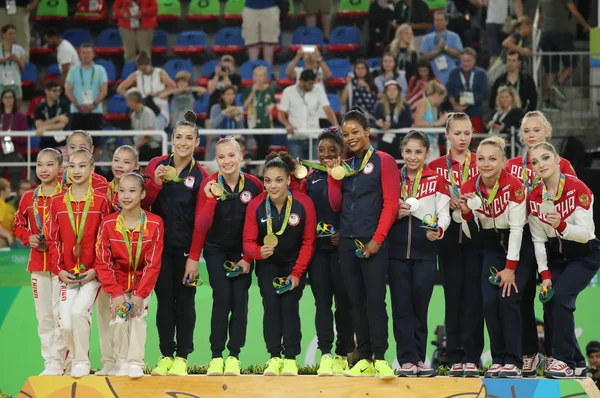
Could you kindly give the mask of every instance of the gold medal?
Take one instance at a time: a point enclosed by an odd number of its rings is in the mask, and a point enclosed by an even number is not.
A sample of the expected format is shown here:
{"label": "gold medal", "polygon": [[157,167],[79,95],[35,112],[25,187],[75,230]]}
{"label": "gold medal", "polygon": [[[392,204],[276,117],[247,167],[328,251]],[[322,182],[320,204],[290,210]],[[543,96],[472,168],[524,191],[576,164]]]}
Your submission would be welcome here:
{"label": "gold medal", "polygon": [[276,235],[271,233],[266,235],[263,241],[265,246],[266,245],[276,247],[278,243],[278,239]]}
{"label": "gold medal", "polygon": [[217,198],[218,198],[224,194],[224,190],[222,186],[220,184],[216,183],[212,184],[211,183],[210,189],[211,193]]}
{"label": "gold medal", "polygon": [[177,176],[177,172],[175,168],[175,167],[168,165],[170,166],[166,166],[165,169],[166,170],[164,178],[166,181],[170,181],[174,180]]}
{"label": "gold medal", "polygon": [[308,170],[304,165],[298,164],[294,170],[294,176],[298,179],[303,179],[307,176],[308,172]]}
{"label": "gold medal", "polygon": [[342,166],[338,165],[339,166],[335,166],[331,171],[331,176],[336,180],[341,180],[345,177],[346,173],[344,168]]}
{"label": "gold medal", "polygon": [[73,254],[76,258],[80,258],[82,253],[81,244],[76,244],[73,248]]}

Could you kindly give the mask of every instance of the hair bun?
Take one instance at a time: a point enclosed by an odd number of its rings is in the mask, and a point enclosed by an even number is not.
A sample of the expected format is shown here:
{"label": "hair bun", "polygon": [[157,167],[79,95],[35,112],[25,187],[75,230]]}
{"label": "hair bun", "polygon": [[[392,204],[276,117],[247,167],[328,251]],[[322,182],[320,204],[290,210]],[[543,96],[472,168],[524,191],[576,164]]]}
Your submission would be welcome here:
{"label": "hair bun", "polygon": [[190,110],[189,110],[185,112],[184,117],[185,120],[191,123],[196,123],[197,119],[196,113]]}
{"label": "hair bun", "polygon": [[364,115],[365,113],[363,109],[359,106],[353,106],[350,110],[349,112],[353,112],[352,111],[358,112]]}

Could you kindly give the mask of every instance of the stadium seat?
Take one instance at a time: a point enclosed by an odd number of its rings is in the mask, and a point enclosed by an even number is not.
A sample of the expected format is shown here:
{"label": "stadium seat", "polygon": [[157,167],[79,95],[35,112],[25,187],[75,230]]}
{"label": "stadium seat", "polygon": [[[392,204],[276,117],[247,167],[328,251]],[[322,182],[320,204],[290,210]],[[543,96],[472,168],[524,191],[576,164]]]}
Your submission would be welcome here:
{"label": "stadium seat", "polygon": [[186,19],[190,21],[202,22],[215,21],[219,19],[220,15],[220,5],[219,0],[192,0],[190,3]]}
{"label": "stadium seat", "polygon": [[369,68],[369,70],[372,74],[375,71],[380,70],[381,66],[381,57],[372,57],[374,58],[369,58],[366,60]]}
{"label": "stadium seat", "polygon": [[160,29],[155,29],[154,34],[152,45],[152,54],[167,54],[169,46],[167,33],[165,31]]}
{"label": "stadium seat", "polygon": [[83,29],[66,29],[62,35],[62,39],[69,41],[77,49],[81,44],[86,43],[91,43],[92,39],[89,30]]}
{"label": "stadium seat", "polygon": [[129,121],[132,111],[128,108],[126,98],[122,95],[116,94],[109,99],[107,106],[106,113],[104,114],[104,118],[107,122],[116,123],[120,123]]}
{"label": "stadium seat", "polygon": [[360,30],[353,26],[346,26],[342,27],[337,27],[332,30],[329,43],[327,47],[328,52],[337,53],[341,53],[356,52],[360,50]]}
{"label": "stadium seat", "polygon": [[113,62],[109,60],[97,59],[94,60],[95,63],[104,67],[106,71],[108,80],[108,86],[112,86],[116,83],[117,79],[116,68]]}
{"label": "stadium seat", "polygon": [[288,145],[288,141],[287,136],[286,134],[283,134],[279,135],[270,135],[269,138],[269,147],[268,145],[269,152],[274,152],[287,151]]}
{"label": "stadium seat", "polygon": [[102,31],[98,36],[96,42],[95,50],[96,54],[104,56],[109,56],[120,55],[124,53],[123,45],[120,33],[117,28],[110,28]]}
{"label": "stadium seat", "polygon": [[331,78],[327,80],[327,86],[331,87],[340,88],[346,85],[346,81],[347,75],[351,72],[352,66],[350,62],[346,59],[338,58],[326,60],[326,63],[330,69],[332,74]]}
{"label": "stadium seat", "polygon": [[219,63],[219,60],[211,60],[204,64],[203,69],[202,67],[201,75],[198,80],[198,85],[205,87],[207,86],[210,75],[214,72],[216,67]]}
{"label": "stadium seat", "polygon": [[341,116],[341,104],[339,95],[335,94],[328,94],[327,96],[330,103],[330,105],[332,109],[338,118]]}
{"label": "stadium seat", "polygon": [[335,16],[339,19],[350,19],[365,18],[368,16],[368,12],[370,4],[370,0],[340,0],[339,8]]}
{"label": "stadium seat", "polygon": [[28,118],[32,121],[36,120],[35,119],[35,108],[44,101],[45,101],[45,95],[41,95],[39,96],[33,97],[29,102],[27,113]]}
{"label": "stadium seat", "polygon": [[196,114],[198,119],[201,120],[205,120],[208,116],[209,111],[208,107],[210,98],[210,94],[204,94],[197,99],[194,104],[194,111]]}
{"label": "stadium seat", "polygon": [[206,34],[201,31],[185,31],[181,32],[177,38],[176,43],[172,48],[173,53],[180,55],[185,55],[189,56],[195,54],[199,54],[205,51],[206,45]]}
{"label": "stadium seat", "polygon": [[[277,44],[274,45],[273,51],[276,53],[280,52],[282,48],[282,43],[281,34],[280,36]],[[259,51],[262,52],[263,50],[263,44],[259,44],[258,47],[259,47]]]}
{"label": "stadium seat", "polygon": [[194,69],[193,65],[189,60],[175,59],[171,59],[163,66],[163,70],[174,80],[177,73],[183,70],[190,72],[192,75],[192,81],[194,74]]}
{"label": "stadium seat", "polygon": [[42,41],[42,45],[39,47],[31,47],[30,50],[30,56],[41,56],[48,55],[52,54],[54,50],[46,45],[43,41],[43,38]]}
{"label": "stadium seat", "polygon": [[254,61],[247,61],[242,64],[240,69],[240,73],[242,80],[242,86],[249,86],[253,84],[253,76],[252,78],[254,68],[258,66],[265,66],[267,69],[267,79],[270,81],[272,77],[272,72],[271,65],[267,62],[263,60],[258,60]]}
{"label": "stadium seat", "polygon": [[58,22],[62,21],[67,20],[68,16],[68,4],[67,0],[41,0],[37,6],[36,15],[32,19],[37,22]]}
{"label": "stadium seat", "polygon": [[73,19],[80,22],[93,22],[106,21],[107,17],[107,8],[105,0],[79,0],[77,3],[76,10]]}
{"label": "stadium seat", "polygon": [[[206,150],[206,135],[202,134],[202,127],[199,126],[199,136],[200,140],[199,145],[195,148],[194,153],[194,155],[199,155],[203,156],[205,154]],[[200,158],[203,159],[203,157]]]}
{"label": "stadium seat", "polygon": [[61,73],[61,72],[60,68],[58,64],[52,64],[47,68],[46,73],[42,81],[42,85],[44,85],[47,81],[54,80],[59,80]]}
{"label": "stadium seat", "polygon": [[321,29],[314,27],[299,27],[294,31],[289,49],[292,52],[297,52],[299,48],[303,45],[315,45],[321,50],[324,43],[323,38],[323,33]]}
{"label": "stadium seat", "polygon": [[136,65],[135,61],[130,61],[124,65],[122,70],[121,72],[121,76],[119,80],[119,84],[123,81],[130,75],[136,71]]}
{"label": "stadium seat", "polygon": [[223,15],[223,19],[227,21],[231,21],[242,22],[242,12],[245,5],[245,0],[227,0],[224,11]]}
{"label": "stadium seat", "polygon": [[223,28],[216,32],[215,40],[215,44],[211,46],[212,52],[219,55],[228,54],[235,54],[240,53],[245,51],[245,45],[242,36],[240,28]]}
{"label": "stadium seat", "polygon": [[31,63],[25,63],[23,72],[21,75],[21,86],[24,88],[31,87],[35,87],[37,84],[37,68],[35,64]]}
{"label": "stadium seat", "polygon": [[181,4],[179,0],[158,0],[158,9],[157,18],[159,22],[168,22],[178,20],[181,16]]}
{"label": "stadium seat", "polygon": [[[286,70],[289,65],[290,61],[284,63],[281,67],[280,72],[280,76],[277,80],[277,84],[282,87],[287,87],[292,85],[295,84],[295,80],[293,79],[288,78],[286,74]],[[300,60],[297,65],[299,67],[303,67],[304,65],[304,61]]]}

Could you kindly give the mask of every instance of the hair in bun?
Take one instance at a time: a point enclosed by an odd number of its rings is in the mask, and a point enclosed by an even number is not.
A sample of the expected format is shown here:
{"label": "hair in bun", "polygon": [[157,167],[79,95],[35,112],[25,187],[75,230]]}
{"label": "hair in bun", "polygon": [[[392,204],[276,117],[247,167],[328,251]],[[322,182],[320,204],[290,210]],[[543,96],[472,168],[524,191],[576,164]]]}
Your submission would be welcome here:
{"label": "hair in bun", "polygon": [[181,126],[185,126],[192,127],[198,138],[199,134],[197,123],[196,124],[197,118],[196,113],[190,110],[189,110],[185,112],[184,116],[184,120],[178,122],[175,128],[174,132]]}
{"label": "hair in bun", "polygon": [[318,142],[319,142],[325,139],[329,139],[333,140],[340,150],[340,151],[344,149],[344,144],[343,137],[339,129],[339,128],[334,126],[323,130],[320,134],[318,138]]}
{"label": "hair in bun", "polygon": [[291,174],[295,168],[295,162],[288,152],[283,151],[281,152],[272,152],[267,155],[265,159],[265,165],[264,169],[266,170],[274,167],[283,169],[287,175]]}
{"label": "hair in bun", "polygon": [[342,125],[350,121],[354,121],[360,124],[363,129],[366,130],[370,128],[370,123],[362,108],[357,106],[351,108],[351,110],[347,112],[344,116],[342,120]]}

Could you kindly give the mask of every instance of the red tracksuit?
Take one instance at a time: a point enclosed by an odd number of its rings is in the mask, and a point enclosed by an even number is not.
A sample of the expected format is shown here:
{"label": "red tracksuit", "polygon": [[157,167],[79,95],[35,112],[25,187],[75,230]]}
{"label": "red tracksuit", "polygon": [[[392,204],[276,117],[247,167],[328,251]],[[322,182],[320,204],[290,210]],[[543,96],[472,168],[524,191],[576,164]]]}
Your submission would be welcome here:
{"label": "red tracksuit", "polygon": [[[102,176],[96,173],[92,173],[92,181],[91,185],[93,189],[98,190],[105,191],[106,187],[108,186],[108,182],[105,177]],[[67,177],[67,185],[70,186],[71,184],[71,180],[67,176],[67,170],[65,170],[62,175],[58,177],[58,182],[63,185],[64,178]],[[63,187],[65,187],[64,184]]]}
{"label": "red tracksuit", "polygon": [[[524,185],[527,185],[525,180],[523,180],[522,172],[523,166],[523,155],[512,158],[508,160],[505,166],[506,171],[520,179]],[[559,158],[559,164],[560,172],[566,175],[571,175],[575,176],[577,174],[568,160],[564,158]],[[534,172],[531,163],[530,158],[528,158],[526,167],[529,186],[529,191],[535,187],[533,187],[534,181]]]}

